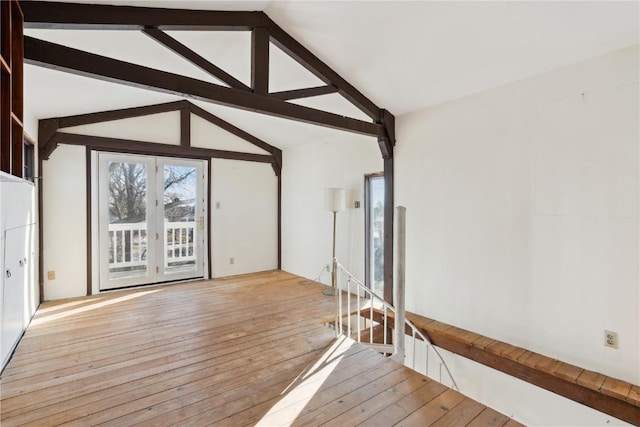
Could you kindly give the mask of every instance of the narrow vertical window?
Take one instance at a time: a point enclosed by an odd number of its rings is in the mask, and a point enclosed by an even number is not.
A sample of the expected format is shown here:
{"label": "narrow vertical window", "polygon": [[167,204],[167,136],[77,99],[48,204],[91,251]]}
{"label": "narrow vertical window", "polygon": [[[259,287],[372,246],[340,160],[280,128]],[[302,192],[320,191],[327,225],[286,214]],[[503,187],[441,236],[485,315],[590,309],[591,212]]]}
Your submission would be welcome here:
{"label": "narrow vertical window", "polygon": [[367,286],[373,290],[373,292],[380,296],[384,296],[384,210],[385,192],[384,177],[382,173],[378,173],[365,176],[365,258],[365,279]]}

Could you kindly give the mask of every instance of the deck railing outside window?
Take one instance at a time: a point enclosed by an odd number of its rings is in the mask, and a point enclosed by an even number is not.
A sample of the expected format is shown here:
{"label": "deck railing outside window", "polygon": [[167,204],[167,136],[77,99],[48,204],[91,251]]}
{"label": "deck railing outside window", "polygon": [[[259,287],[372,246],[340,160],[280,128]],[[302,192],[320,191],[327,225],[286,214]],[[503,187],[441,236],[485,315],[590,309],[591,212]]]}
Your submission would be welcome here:
{"label": "deck railing outside window", "polygon": [[[118,270],[123,271],[141,269],[146,268],[147,262],[148,239],[146,222],[140,223],[117,223],[109,224],[109,267],[111,271]],[[196,221],[188,222],[165,222],[164,245],[166,268],[195,263],[196,259],[195,242],[195,235]]]}

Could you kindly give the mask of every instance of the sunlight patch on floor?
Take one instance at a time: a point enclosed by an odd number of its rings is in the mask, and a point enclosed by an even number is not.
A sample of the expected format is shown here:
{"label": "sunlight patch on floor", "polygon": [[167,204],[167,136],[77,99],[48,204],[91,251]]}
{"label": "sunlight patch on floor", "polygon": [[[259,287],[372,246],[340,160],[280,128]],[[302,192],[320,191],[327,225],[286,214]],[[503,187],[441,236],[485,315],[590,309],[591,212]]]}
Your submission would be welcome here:
{"label": "sunlight patch on floor", "polygon": [[340,363],[349,349],[354,345],[353,341],[345,337],[339,337],[322,355],[313,365],[298,376],[282,393],[282,399],[272,407],[256,425],[264,427],[277,425],[278,426],[291,426],[307,405]]}
{"label": "sunlight patch on floor", "polygon": [[136,298],[159,292],[160,289],[138,292],[122,296],[123,297],[112,298],[105,301],[87,305],[66,311],[61,313],[53,314],[46,316],[39,316],[31,321],[30,327],[33,327],[47,323],[51,321],[68,317],[77,314],[105,307],[116,304]]}
{"label": "sunlight patch on floor", "polygon": [[47,306],[38,308],[38,313],[42,314],[60,311],[65,310],[69,308],[74,306],[90,304],[90,303],[104,299],[101,297],[96,297],[89,300],[84,299],[80,299],[69,301],[64,303]]}

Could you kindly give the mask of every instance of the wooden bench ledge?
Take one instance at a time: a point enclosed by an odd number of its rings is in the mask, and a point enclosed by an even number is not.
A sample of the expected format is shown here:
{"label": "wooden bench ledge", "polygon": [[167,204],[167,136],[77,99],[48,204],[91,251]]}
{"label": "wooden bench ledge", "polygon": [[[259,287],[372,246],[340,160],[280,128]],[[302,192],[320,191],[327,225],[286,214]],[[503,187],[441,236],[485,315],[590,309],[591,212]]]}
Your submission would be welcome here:
{"label": "wooden bench ledge", "polygon": [[469,331],[428,318],[407,312],[405,316],[437,346],[526,381],[595,409],[636,425],[640,425],[640,386],[573,365],[534,352]]}

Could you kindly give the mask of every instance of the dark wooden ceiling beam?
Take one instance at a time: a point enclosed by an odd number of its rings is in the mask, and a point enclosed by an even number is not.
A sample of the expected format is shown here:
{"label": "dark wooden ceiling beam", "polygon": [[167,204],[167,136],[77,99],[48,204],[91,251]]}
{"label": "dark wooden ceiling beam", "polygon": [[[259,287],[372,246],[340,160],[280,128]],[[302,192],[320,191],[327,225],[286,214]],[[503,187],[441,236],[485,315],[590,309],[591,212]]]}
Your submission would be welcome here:
{"label": "dark wooden ceiling beam", "polygon": [[391,145],[395,146],[396,141],[395,126],[395,116],[385,109],[383,109],[380,113],[382,126],[383,125],[388,138]]}
{"label": "dark wooden ceiling beam", "polygon": [[289,100],[306,98],[330,94],[338,92],[338,88],[328,85],[323,86],[308,88],[289,90],[285,91],[273,92],[269,94],[272,97],[282,100]]}
{"label": "dark wooden ceiling beam", "polygon": [[210,62],[177,40],[160,30],[153,28],[148,28],[141,31],[146,35],[185,59],[230,87],[237,89],[250,91],[252,89],[223,70]]}
{"label": "dark wooden ceiling beam", "polygon": [[184,147],[191,147],[191,113],[189,108],[184,108],[180,110],[180,145]]}
{"label": "dark wooden ceiling beam", "polygon": [[274,154],[281,151],[279,149],[252,135],[214,115],[208,111],[194,104],[189,103],[189,107],[191,112],[210,123],[221,128],[230,133],[264,150],[272,154]]}
{"label": "dark wooden ceiling beam", "polygon": [[60,129],[90,124],[124,119],[144,116],[174,111],[177,111],[190,105],[189,101],[184,100],[146,106],[128,108],[76,115],[57,118]]}
{"label": "dark wooden ceiling beam", "polygon": [[240,90],[221,86],[175,74],[117,60],[29,37],[24,37],[25,62],[48,68],[75,74],[178,95],[284,118],[331,128],[377,137],[386,135],[382,124],[367,122],[315,109],[302,106]]}
{"label": "dark wooden ceiling beam", "polygon": [[303,66],[317,77],[327,84],[335,86],[339,92],[344,97],[366,114],[373,120],[377,122],[381,119],[379,115],[380,109],[370,100],[344,79],[299,42],[287,33],[270,19],[269,32],[273,43]]}
{"label": "dark wooden ceiling beam", "polygon": [[44,154],[49,148],[49,142],[51,138],[58,130],[75,126],[98,123],[137,117],[173,111],[180,111],[181,145],[190,146],[190,121],[187,116],[192,113],[236,136],[266,151],[274,156],[275,163],[281,166],[281,150],[212,114],[208,111],[186,100],[171,102],[139,107],[135,107],[92,113],[46,119],[40,120],[41,148],[45,149]]}
{"label": "dark wooden ceiling beam", "polygon": [[[26,28],[102,29],[134,29],[141,30],[152,28],[160,30],[251,30],[253,34],[252,40],[263,39],[265,32],[269,34],[269,40],[329,86],[335,87],[338,92],[378,124],[382,124],[381,110],[371,101],[314,54],[282,29],[263,12],[241,12],[171,9],[85,4],[61,3],[42,1],[23,2]],[[265,94],[268,89],[268,53],[265,61],[252,61],[252,86],[258,94]],[[261,42],[253,44],[252,55],[259,54],[264,55],[264,47],[268,48],[268,43]],[[235,82],[230,84],[231,80],[225,77],[228,80],[220,79],[235,89],[244,89]],[[258,52],[256,46],[263,46]],[[190,56],[198,55],[191,51]],[[274,99],[282,99],[277,95]]]}
{"label": "dark wooden ceiling beam", "polygon": [[38,137],[39,160],[47,160],[53,151],[56,149],[57,145],[53,140],[53,136],[59,128],[59,123],[58,119],[53,118],[51,119],[39,120]]}
{"label": "dark wooden ceiling beam", "polygon": [[381,122],[385,131],[385,136],[378,138],[379,147],[383,157],[385,159],[393,157],[393,148],[395,145],[395,117],[390,113],[386,110],[380,110]]}
{"label": "dark wooden ceiling beam", "polygon": [[226,31],[243,30],[250,30],[255,27],[268,25],[269,18],[262,12],[191,10],[154,8],[92,4],[61,3],[44,1],[25,1],[21,3],[25,19],[25,28],[56,29],[99,29],[140,30],[151,27],[163,30],[222,30]]}
{"label": "dark wooden ceiling beam", "polygon": [[267,28],[263,27],[257,27],[252,30],[251,41],[251,83],[254,93],[261,95],[266,95],[269,91],[269,34]]}
{"label": "dark wooden ceiling beam", "polygon": [[140,154],[174,156],[190,158],[199,158],[203,159],[216,158],[248,161],[273,164],[276,161],[272,155],[265,155],[250,153],[245,153],[195,147],[187,147],[180,145],[173,145],[124,139],[84,135],[60,132],[56,132],[50,139],[57,144],[79,145],[88,146],[92,149],[99,150],[126,152],[134,151]]}

